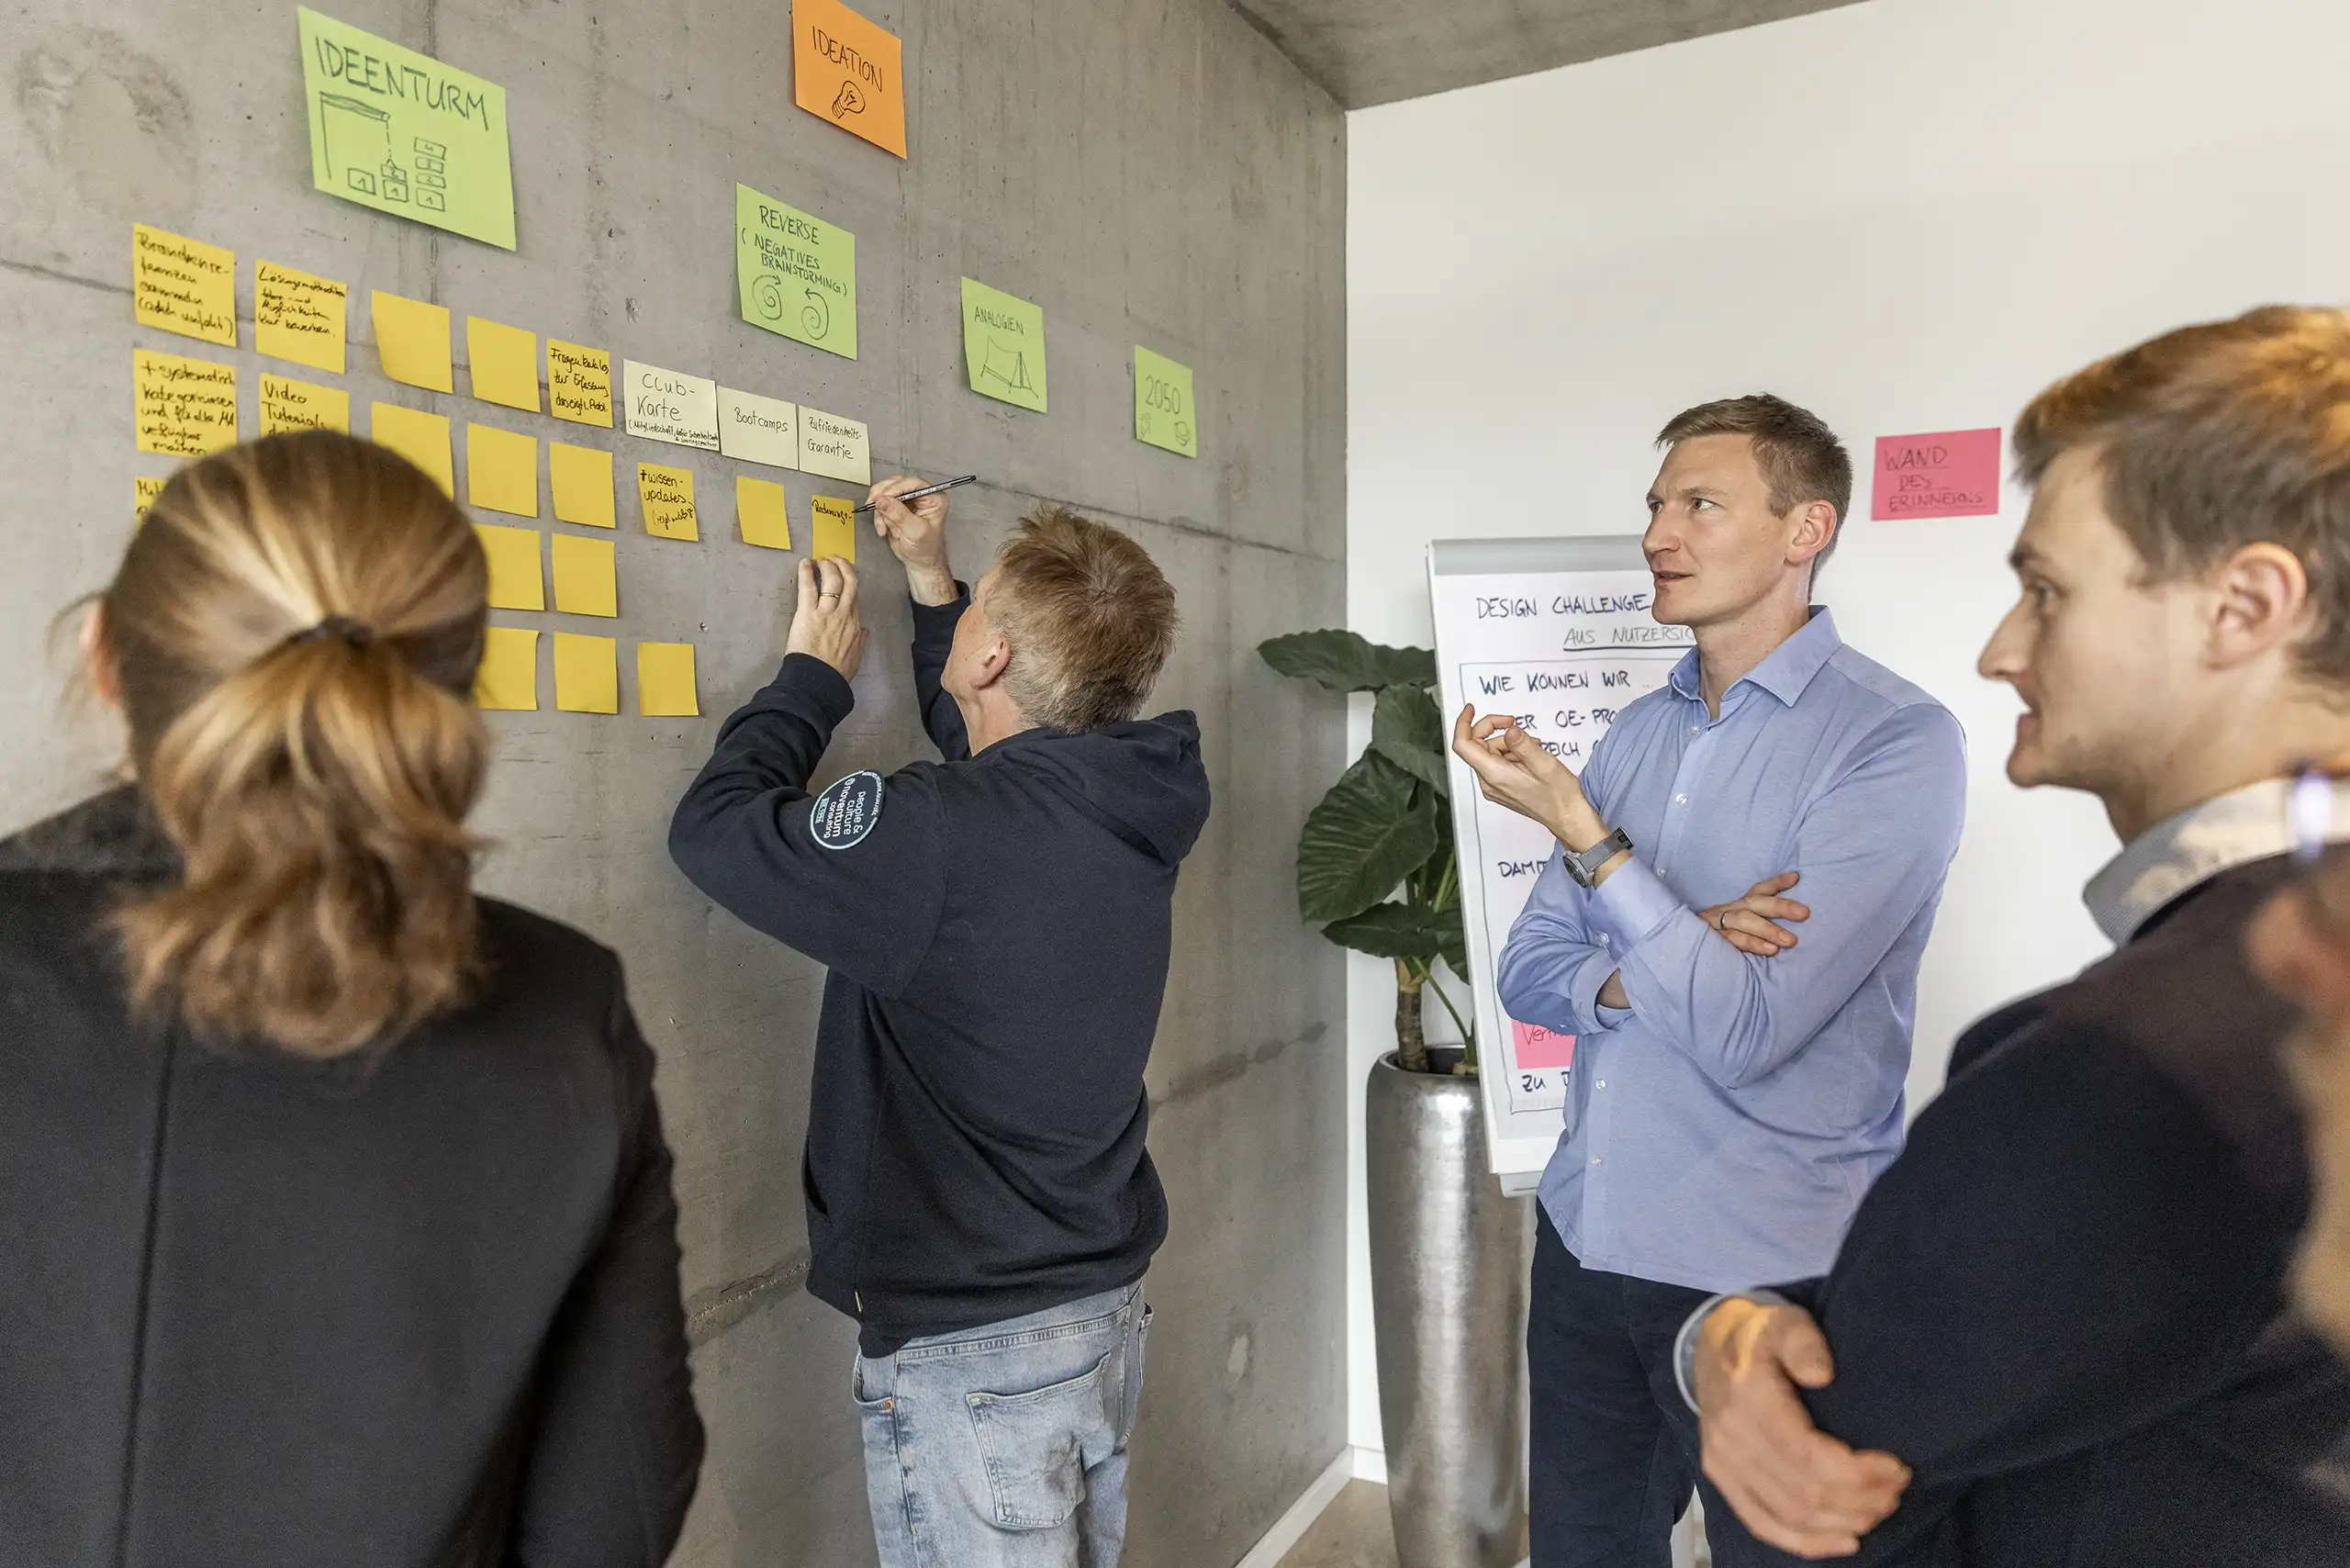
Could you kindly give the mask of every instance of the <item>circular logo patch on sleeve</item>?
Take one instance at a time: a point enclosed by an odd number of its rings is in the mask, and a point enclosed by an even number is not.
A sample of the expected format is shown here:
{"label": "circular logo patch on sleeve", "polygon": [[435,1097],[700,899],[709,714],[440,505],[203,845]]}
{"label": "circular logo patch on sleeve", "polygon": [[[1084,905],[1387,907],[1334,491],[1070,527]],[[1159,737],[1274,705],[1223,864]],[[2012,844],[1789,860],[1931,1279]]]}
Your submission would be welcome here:
{"label": "circular logo patch on sleeve", "polygon": [[810,821],[811,834],[817,844],[830,850],[846,850],[860,843],[877,824],[884,800],[884,781],[879,774],[869,770],[845,776],[821,792],[812,802]]}

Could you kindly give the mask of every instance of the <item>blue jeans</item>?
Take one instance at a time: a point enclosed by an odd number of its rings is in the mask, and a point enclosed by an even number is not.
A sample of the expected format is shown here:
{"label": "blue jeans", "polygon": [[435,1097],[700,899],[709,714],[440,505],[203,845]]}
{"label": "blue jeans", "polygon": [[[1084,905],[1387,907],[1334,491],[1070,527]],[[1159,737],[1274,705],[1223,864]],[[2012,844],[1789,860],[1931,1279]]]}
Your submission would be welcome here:
{"label": "blue jeans", "polygon": [[852,1392],[861,1413],[869,1505],[882,1568],[1115,1568],[1125,1530],[1127,1448],[1143,1381],[1145,1342],[1150,1317],[1139,1282],[1055,1308],[957,1333],[912,1339],[890,1358],[857,1358]]}

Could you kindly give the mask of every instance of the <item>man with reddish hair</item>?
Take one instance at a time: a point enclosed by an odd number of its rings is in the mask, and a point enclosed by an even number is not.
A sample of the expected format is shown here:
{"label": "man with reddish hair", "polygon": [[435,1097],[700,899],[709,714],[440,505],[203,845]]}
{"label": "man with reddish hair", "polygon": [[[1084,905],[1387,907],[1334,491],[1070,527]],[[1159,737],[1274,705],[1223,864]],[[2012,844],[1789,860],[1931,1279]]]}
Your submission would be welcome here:
{"label": "man with reddish hair", "polygon": [[869,1502],[883,1568],[1114,1566],[1125,1532],[1126,1451],[1141,1386],[1147,1321],[1141,1278],[1167,1230],[1166,1199],[1144,1146],[1148,1107],[1144,1078],[1170,960],[1172,890],[1210,805],[1195,719],[1186,711],[1139,719],[1177,633],[1174,591],[1140,545],[1113,529],[1050,505],[1022,520],[972,594],[948,566],[944,495],[900,502],[921,481],[899,476],[873,487],[876,529],[904,565],[914,604],[913,672],[923,721],[944,760],[845,777],[811,799],[808,785],[849,710],[865,640],[852,565],[802,560],[787,655],[773,682],[722,726],[713,757],[676,810],[671,854],[697,886],[747,924],[828,966],[804,1162],[811,1292],[861,1325],[854,1386],[864,1426]]}

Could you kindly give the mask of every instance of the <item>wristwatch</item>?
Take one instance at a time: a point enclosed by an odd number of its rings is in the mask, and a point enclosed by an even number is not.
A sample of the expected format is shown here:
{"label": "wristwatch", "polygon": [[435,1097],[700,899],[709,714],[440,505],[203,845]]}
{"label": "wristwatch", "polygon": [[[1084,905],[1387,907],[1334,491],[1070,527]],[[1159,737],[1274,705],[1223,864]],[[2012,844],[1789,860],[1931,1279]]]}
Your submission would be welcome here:
{"label": "wristwatch", "polygon": [[1633,841],[1624,829],[1617,827],[1597,844],[1579,853],[1561,845],[1562,858],[1568,873],[1579,886],[1587,890],[1596,886],[1599,870],[1618,853],[1628,853],[1634,849]]}

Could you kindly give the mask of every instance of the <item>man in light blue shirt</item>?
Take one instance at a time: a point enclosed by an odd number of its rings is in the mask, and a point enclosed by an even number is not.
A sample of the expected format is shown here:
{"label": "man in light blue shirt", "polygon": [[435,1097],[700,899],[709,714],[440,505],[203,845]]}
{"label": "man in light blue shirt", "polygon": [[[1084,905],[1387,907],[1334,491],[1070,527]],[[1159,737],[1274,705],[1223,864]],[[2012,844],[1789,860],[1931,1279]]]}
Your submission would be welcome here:
{"label": "man in light blue shirt", "polygon": [[1543,1178],[1528,1350],[1533,1383],[1532,1506],[1534,1568],[1669,1562],[1669,1533],[1698,1478],[1697,1429],[1675,1387],[1671,1340],[1687,1314],[1710,1294],[1823,1271],[1870,1182],[1899,1152],[1918,969],[1964,816],[1964,738],[1955,719],[1927,694],[1843,644],[1809,590],[1850,502],[1851,460],[1816,416],[1760,395],[1691,409],[1666,426],[1645,544],[1659,622],[1691,626],[1696,646],[1662,688],[1619,714],[1580,778],[1506,718],[1461,714],[1454,742],[1488,797],[1544,823],[1560,840],[1500,958],[1498,991],[1511,1017],[1577,1036],[1565,1131]]}

